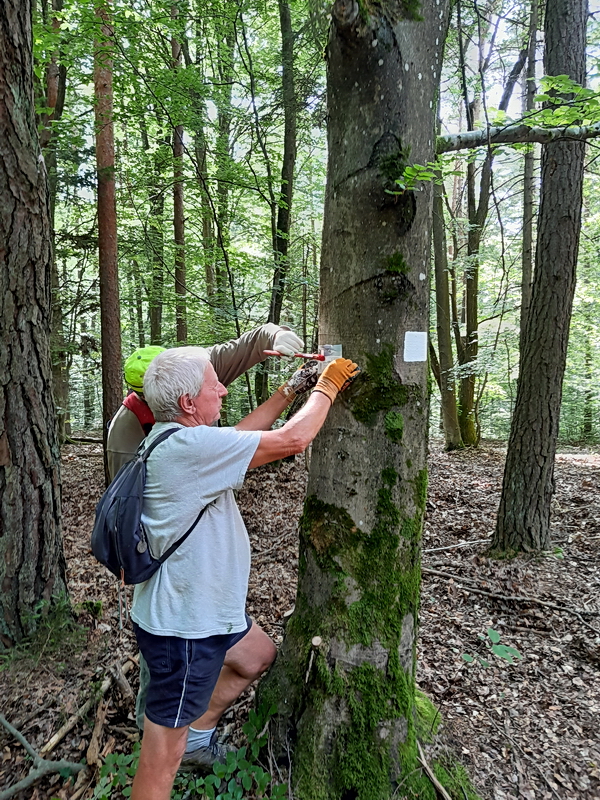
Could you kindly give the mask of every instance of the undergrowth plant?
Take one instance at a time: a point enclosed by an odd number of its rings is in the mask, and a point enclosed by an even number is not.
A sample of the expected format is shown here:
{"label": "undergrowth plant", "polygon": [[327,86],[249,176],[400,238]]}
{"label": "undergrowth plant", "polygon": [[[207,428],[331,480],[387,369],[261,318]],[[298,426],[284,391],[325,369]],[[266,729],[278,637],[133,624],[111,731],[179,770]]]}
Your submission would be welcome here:
{"label": "undergrowth plant", "polygon": [[26,629],[31,632],[19,643],[4,652],[0,653],[0,670],[6,669],[16,662],[28,660],[38,663],[44,656],[51,656],[58,659],[82,647],[87,634],[86,628],[78,621],[76,611],[65,593],[37,603],[32,612],[24,618]]}
{"label": "undergrowth plant", "polygon": [[[500,643],[501,635],[491,627],[487,629],[486,635],[479,634],[478,638],[484,642],[489,652],[512,665],[515,661],[523,658],[520,652],[514,648]],[[466,653],[461,656],[468,663],[478,662],[484,668],[491,666],[490,662],[478,654],[473,655]]]}
{"label": "undergrowth plant", "polygon": [[[275,709],[265,709],[263,705],[257,712],[250,710],[248,721],[242,727],[249,743],[236,750],[228,752],[226,763],[214,763],[212,774],[201,776],[196,773],[178,774],[175,780],[171,800],[242,800],[246,798],[265,800],[283,800],[287,795],[287,785],[275,782],[271,776],[258,761],[258,757],[267,740],[267,723]],[[110,753],[100,769],[100,779],[94,790],[93,800],[115,800],[119,797],[129,797],[131,793],[131,782],[138,765],[140,744],[136,742],[131,753]]]}

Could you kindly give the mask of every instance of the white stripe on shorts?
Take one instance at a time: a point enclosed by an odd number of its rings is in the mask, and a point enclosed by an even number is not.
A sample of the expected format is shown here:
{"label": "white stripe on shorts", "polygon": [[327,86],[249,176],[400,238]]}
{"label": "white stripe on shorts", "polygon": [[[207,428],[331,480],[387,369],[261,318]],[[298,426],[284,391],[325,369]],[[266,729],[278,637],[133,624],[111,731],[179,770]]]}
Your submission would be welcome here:
{"label": "white stripe on shorts", "polygon": [[174,727],[178,727],[178,723],[179,723],[186,692],[190,663],[190,651],[193,646],[190,642],[186,642],[186,670],[183,683],[181,696]]}

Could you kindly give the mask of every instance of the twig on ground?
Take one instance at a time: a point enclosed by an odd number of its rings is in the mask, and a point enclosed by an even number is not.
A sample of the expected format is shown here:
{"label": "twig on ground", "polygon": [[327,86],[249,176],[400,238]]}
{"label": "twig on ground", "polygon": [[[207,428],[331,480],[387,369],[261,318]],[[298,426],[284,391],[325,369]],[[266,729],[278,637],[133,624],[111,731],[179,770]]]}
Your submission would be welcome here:
{"label": "twig on ground", "polygon": [[489,538],[484,540],[477,540],[466,542],[461,542],[451,545],[442,547],[434,548],[426,548],[422,550],[422,553],[427,553],[444,551],[473,546],[484,543],[489,543]]}
{"label": "twig on ground", "polygon": [[444,800],[453,800],[438,780],[425,758],[425,756],[422,748],[420,742],[417,742],[418,752],[418,759],[424,770],[427,776],[440,796]]}
{"label": "twig on ground", "polygon": [[446,573],[441,571],[423,567],[421,571],[425,574],[430,574],[445,578],[447,580],[453,580],[460,584],[464,585],[466,591],[494,598],[508,601],[519,602],[532,603],[563,612],[571,614],[579,618],[583,614],[587,614],[595,616],[600,615],[600,611],[594,611],[583,609],[574,609],[545,601],[529,596],[507,595],[496,592],[491,592],[475,588],[474,582],[457,575]]}
{"label": "twig on ground", "polygon": [[[89,710],[93,705],[97,698],[90,698],[78,709],[46,744],[40,749],[40,755],[45,755],[51,752],[56,746]],[[113,680],[112,674],[105,678],[100,688],[100,699],[104,696],[108,690]],[[132,661],[128,659],[122,666],[123,675],[132,669],[133,665]]]}
{"label": "twig on ground", "polygon": [[110,700],[105,703],[100,702],[97,710],[95,724],[87,751],[86,756],[87,763],[91,766],[100,766],[100,742]]}
{"label": "twig on ground", "polygon": [[41,778],[48,774],[70,772],[74,774],[82,770],[85,765],[68,761],[63,759],[57,761],[47,760],[41,757],[33,748],[21,733],[15,728],[0,713],[0,723],[16,738],[33,760],[32,768],[27,776],[12,786],[0,791],[0,800],[7,800],[31,786]]}

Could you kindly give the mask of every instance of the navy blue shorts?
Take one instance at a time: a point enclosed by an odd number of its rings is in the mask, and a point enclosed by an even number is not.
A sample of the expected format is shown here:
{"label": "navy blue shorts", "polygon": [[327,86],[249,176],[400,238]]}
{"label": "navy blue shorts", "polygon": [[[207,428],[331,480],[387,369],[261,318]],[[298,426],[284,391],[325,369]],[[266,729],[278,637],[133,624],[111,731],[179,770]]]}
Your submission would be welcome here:
{"label": "navy blue shorts", "polygon": [[150,676],[145,711],[146,716],[152,723],[171,728],[183,727],[190,724],[206,711],[225,658],[226,652],[246,635],[252,626],[252,620],[246,614],[247,628],[239,633],[212,636],[200,639],[188,639],[172,636],[159,636],[148,632],[133,623],[139,648],[148,665]]}

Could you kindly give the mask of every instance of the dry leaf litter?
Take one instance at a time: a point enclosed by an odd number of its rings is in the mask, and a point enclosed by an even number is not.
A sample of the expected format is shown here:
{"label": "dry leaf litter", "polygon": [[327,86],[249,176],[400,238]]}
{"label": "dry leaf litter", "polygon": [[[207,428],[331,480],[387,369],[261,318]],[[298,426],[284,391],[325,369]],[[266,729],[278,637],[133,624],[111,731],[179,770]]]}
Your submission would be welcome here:
{"label": "dry leaf litter", "polygon": [[[598,800],[600,796],[600,618],[598,552],[600,545],[600,456],[580,451],[559,454],[556,467],[557,492],[553,501],[553,551],[541,556],[524,556],[508,561],[490,560],[486,554],[501,488],[504,452],[488,443],[480,449],[447,454],[433,444],[429,461],[430,487],[423,543],[423,573],[417,682],[439,708],[443,719],[442,740],[451,745],[469,772],[482,798],[540,800]],[[100,693],[99,687],[113,665],[136,657],[135,641],[129,624],[120,629],[116,582],[91,556],[89,538],[95,505],[102,490],[102,453],[96,444],[65,446],[63,454],[63,494],[64,536],[70,595],[88,635],[56,653],[42,641],[33,658],[12,661],[0,675],[0,712],[21,731],[34,748],[41,749],[72,714]],[[293,608],[297,570],[297,524],[306,487],[305,458],[297,456],[296,461],[262,467],[249,473],[238,499],[252,543],[253,565],[248,598],[248,612],[280,645],[286,619]],[[132,699],[112,686],[107,693],[108,710],[95,753],[128,752],[137,738]],[[54,774],[18,795],[19,800],[46,800],[93,796],[94,772],[73,786]],[[88,752],[98,704],[94,701],[88,711],[47,757],[80,761]],[[23,747],[2,729],[0,733],[0,791],[24,777],[30,766]],[[232,743],[242,744],[241,728],[254,697],[250,689],[222,721]],[[501,643],[517,649],[524,657],[511,665],[489,653],[488,627],[500,633]],[[128,681],[137,691],[137,667],[129,663]]]}

